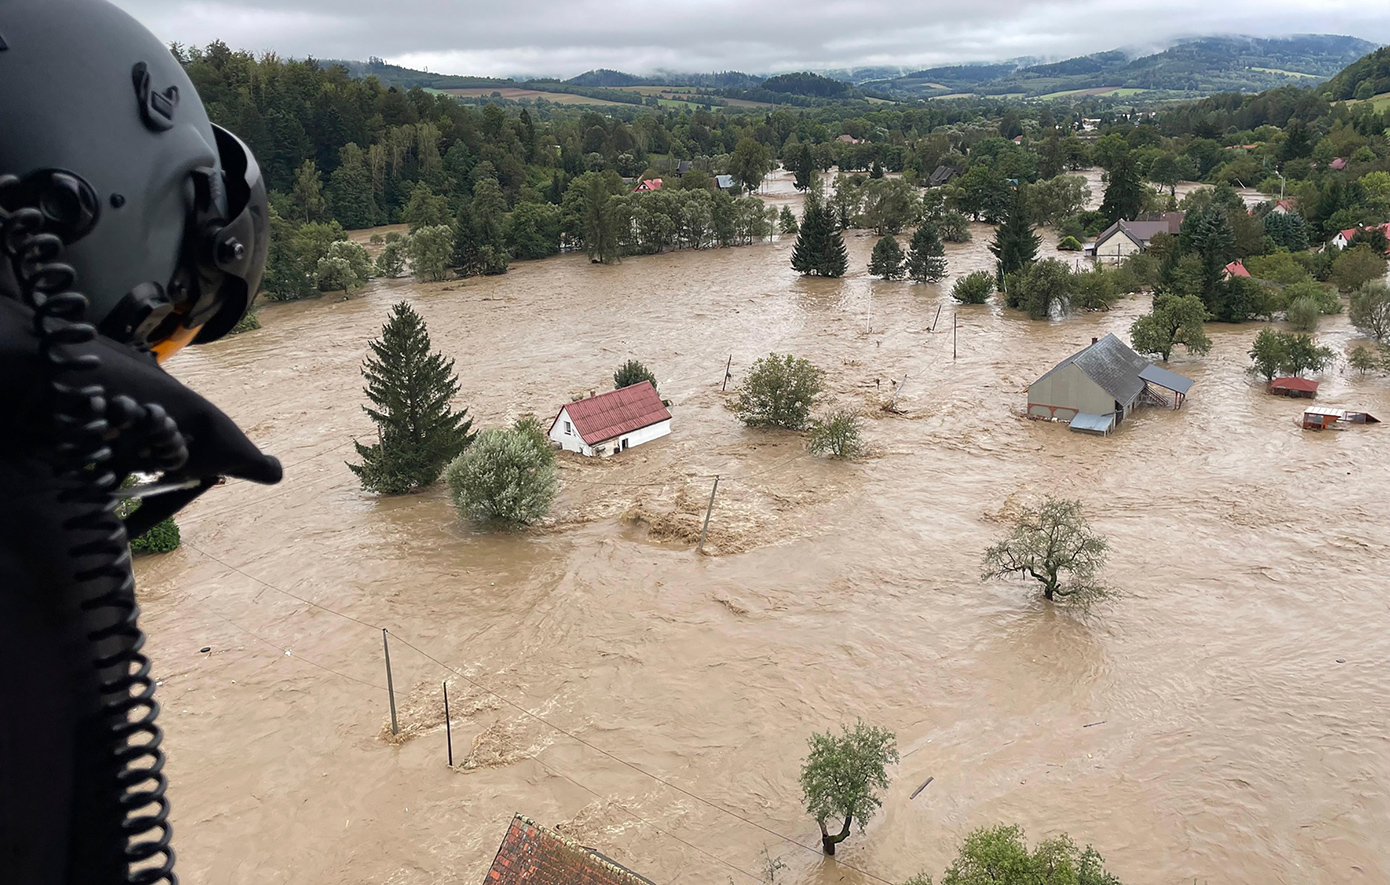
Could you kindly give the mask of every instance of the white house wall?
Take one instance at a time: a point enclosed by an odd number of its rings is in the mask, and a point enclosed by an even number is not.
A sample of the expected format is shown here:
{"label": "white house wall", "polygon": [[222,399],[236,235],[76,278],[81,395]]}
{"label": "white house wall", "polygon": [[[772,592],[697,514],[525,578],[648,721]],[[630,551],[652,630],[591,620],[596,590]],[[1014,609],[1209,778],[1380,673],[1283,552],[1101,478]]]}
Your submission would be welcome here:
{"label": "white house wall", "polygon": [[[584,443],[578,432],[574,427],[567,410],[562,409],[549,434],[549,438],[560,445],[563,450],[570,451],[585,455],[593,455],[593,450]],[[565,430],[567,425],[571,428],[570,433],[566,434]]]}
{"label": "white house wall", "polygon": [[1086,373],[1073,363],[1048,377],[1032,384],[1028,391],[1028,417],[1071,421],[1077,413],[1106,414],[1115,412],[1115,399],[1091,379]]}
{"label": "white house wall", "polygon": [[1140,251],[1140,247],[1127,235],[1117,231],[1108,239],[1096,245],[1095,254],[1095,260],[1099,262],[1118,263],[1130,255]]}
{"label": "white house wall", "polygon": [[594,449],[600,454],[610,454],[622,450],[621,442],[627,439],[628,449],[670,434],[671,419],[667,419],[651,425],[624,434],[612,440],[601,442]]}

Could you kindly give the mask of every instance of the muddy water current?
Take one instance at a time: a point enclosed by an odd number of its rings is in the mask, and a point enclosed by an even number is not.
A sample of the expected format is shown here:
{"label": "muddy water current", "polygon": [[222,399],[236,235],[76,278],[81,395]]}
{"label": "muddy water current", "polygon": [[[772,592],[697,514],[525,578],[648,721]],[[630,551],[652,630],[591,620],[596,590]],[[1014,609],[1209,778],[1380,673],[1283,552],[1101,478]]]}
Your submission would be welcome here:
{"label": "muddy water current", "polygon": [[[788,268],[790,242],[635,258],[604,268],[575,255],[516,265],[506,276],[438,284],[378,283],[358,297],[265,307],[263,329],[182,354],[173,371],[223,407],[288,468],[282,486],[216,488],[182,517],[183,549],[139,564],[145,623],[161,686],[180,872],[186,883],[480,883],[514,811],[554,827],[662,884],[753,882],[763,847],[789,865],[777,881],[810,884],[897,882],[923,869],[937,877],[971,828],[1018,821],[1033,840],[1064,832],[1098,847],[1125,883],[1390,882],[1390,428],[1305,433],[1295,423],[1303,402],[1268,396],[1244,374],[1257,325],[1211,327],[1212,353],[1170,364],[1196,382],[1182,411],[1146,408],[1105,439],[1022,418],[1026,384],[1106,331],[1124,335],[1148,299],[1128,298],[1111,311],[1036,323],[995,305],[953,307],[947,287],[870,280],[863,271],[874,237],[852,234],[846,279],[801,279]],[[347,466],[353,437],[371,440],[358,368],[391,303],[406,298],[425,316],[435,345],[457,361],[464,404],[482,427],[531,412],[548,417],[573,395],[608,386],[614,366],[635,356],[654,369],[675,417],[671,436],[602,462],[562,458],[560,498],[548,523],[525,533],[487,534],[462,527],[441,490],[382,500],[362,493]],[[1113,547],[1108,579],[1123,594],[1083,616],[1048,609],[1023,583],[979,581],[979,556],[1013,508],[1047,492],[1081,498]],[[827,372],[826,402],[863,412],[870,457],[848,464],[809,457],[797,435],[742,429],[719,386],[730,356],[734,380],[770,349],[806,356]],[[824,859],[796,782],[807,735],[859,717],[895,730],[902,755],[878,816]],[[1386,382],[1337,369],[1325,376],[1319,402],[1390,413]],[[987,227],[969,244],[948,247],[952,277],[990,265]],[[381,629],[387,627],[403,738],[390,740]],[[446,767],[439,685],[449,679],[456,768]],[[1356,333],[1342,316],[1325,318],[1319,337],[1340,352]],[[714,475],[721,476],[704,556],[693,552]],[[768,199],[795,201],[786,179],[775,179]],[[895,415],[881,409],[903,378]]]}

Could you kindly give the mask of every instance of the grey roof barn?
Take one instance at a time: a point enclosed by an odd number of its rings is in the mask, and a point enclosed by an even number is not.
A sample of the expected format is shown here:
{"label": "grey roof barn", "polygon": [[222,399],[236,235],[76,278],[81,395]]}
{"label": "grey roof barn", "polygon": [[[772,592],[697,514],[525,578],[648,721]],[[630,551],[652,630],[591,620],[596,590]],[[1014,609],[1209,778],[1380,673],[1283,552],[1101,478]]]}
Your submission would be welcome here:
{"label": "grey roof barn", "polygon": [[1107,433],[1134,409],[1150,383],[1173,392],[1176,409],[1193,382],[1174,373],[1155,367],[1114,335],[1109,334],[1062,361],[1028,387],[1028,417],[1067,421],[1076,429]]}

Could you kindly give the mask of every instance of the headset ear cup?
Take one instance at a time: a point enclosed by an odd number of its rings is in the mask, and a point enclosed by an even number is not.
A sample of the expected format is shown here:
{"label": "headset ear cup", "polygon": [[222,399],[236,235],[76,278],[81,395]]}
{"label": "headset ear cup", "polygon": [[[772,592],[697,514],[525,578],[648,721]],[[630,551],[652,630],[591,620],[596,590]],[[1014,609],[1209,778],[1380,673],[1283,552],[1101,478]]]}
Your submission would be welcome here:
{"label": "headset ear cup", "polygon": [[231,330],[249,310],[263,278],[269,250],[269,205],[266,187],[257,162],[247,146],[227,130],[214,124],[213,128],[225,177],[229,209],[234,215],[230,222],[216,232],[210,250],[217,269],[221,272],[220,305],[217,311],[200,329],[193,343],[200,344],[216,340]]}

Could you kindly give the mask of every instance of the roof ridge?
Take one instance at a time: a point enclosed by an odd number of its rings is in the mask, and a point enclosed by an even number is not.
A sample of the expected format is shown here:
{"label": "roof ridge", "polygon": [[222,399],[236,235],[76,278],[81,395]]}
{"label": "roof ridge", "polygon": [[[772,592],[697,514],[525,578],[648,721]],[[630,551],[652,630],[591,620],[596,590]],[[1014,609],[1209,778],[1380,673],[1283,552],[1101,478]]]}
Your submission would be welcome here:
{"label": "roof ridge", "polygon": [[514,812],[514,820],[518,820],[541,831],[570,849],[582,852],[613,873],[626,877],[631,877],[636,880],[650,885],[650,880],[610,859],[595,849],[581,844],[566,837],[554,829],[541,824],[518,812]]}

